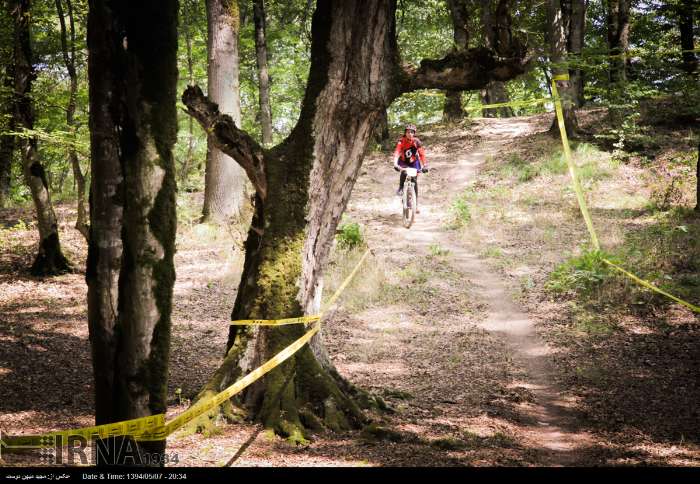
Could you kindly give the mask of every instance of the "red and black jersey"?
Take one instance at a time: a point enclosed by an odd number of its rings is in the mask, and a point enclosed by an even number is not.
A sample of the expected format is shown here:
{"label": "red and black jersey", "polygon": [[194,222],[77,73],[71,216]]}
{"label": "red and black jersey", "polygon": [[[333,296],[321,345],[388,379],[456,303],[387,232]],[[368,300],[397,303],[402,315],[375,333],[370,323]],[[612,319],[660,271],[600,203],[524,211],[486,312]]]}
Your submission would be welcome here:
{"label": "red and black jersey", "polygon": [[417,153],[423,165],[426,165],[425,153],[421,141],[415,136],[411,141],[404,135],[397,143],[394,153],[394,158],[398,157],[401,162],[410,164],[416,160],[416,155]]}

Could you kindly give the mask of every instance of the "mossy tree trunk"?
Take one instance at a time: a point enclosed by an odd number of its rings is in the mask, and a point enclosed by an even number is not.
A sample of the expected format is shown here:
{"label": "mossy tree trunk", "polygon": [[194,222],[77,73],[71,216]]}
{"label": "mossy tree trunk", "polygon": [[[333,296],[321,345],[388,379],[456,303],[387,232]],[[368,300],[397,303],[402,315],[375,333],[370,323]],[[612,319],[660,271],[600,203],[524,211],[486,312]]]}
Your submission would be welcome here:
{"label": "mossy tree trunk", "polygon": [[[89,323],[96,391],[96,423],[100,424],[162,413],[166,410],[172,291],[175,275],[173,260],[175,233],[175,174],[172,148],[176,139],[177,23],[177,0],[142,2],[91,0],[89,4],[88,32],[92,182],[91,186],[90,235],[87,270]],[[122,445],[129,444],[137,463],[159,462],[156,458],[165,450],[165,440],[136,444],[126,437],[101,441],[100,465],[125,464]]]}
{"label": "mossy tree trunk", "polygon": [[[401,65],[395,35],[395,0],[340,1],[319,1],[312,22],[311,70],[299,120],[289,137],[271,150],[264,150],[205,98],[199,88],[189,87],[182,100],[222,150],[241,163],[257,190],[255,212],[246,246],[246,258],[232,319],[273,319],[318,312],[323,268],[336,230],[362,163],[364,151],[379,116],[399,94],[418,89],[477,90],[493,79],[506,80],[524,72],[524,51],[515,44],[511,56],[496,58],[488,48],[454,52],[439,60],[424,60],[419,67]],[[318,415],[330,428],[341,429],[359,425],[365,420],[357,405],[342,388],[346,388],[333,377],[333,370],[319,360],[308,345],[247,390],[243,399],[265,425],[293,438],[302,438],[305,427],[315,427]],[[260,364],[305,332],[302,326],[255,328],[231,326],[227,354],[223,363],[200,396],[219,391],[238,378],[243,371]]]}
{"label": "mossy tree trunk", "polygon": [[[71,270],[71,265],[62,252],[59,237],[58,224],[50,196],[47,175],[39,158],[37,137],[30,134],[19,139],[19,146],[22,156],[24,178],[30,189],[36,210],[39,234],[39,249],[31,269],[32,275],[43,276],[61,274]],[[32,62],[30,23],[31,19],[31,0],[9,0],[7,5],[14,22],[14,114],[17,128],[31,132],[34,128],[35,115],[33,101],[31,96],[32,84],[36,77]]]}

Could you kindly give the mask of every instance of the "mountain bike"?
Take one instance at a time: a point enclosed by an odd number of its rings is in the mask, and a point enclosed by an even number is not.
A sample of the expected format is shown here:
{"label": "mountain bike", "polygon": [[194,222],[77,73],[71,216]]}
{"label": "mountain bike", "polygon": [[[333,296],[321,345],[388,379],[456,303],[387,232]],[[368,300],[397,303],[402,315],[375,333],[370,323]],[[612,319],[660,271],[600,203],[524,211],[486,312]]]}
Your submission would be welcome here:
{"label": "mountain bike", "polygon": [[418,170],[415,168],[402,168],[402,171],[406,172],[406,178],[402,197],[403,211],[403,224],[406,229],[410,228],[414,220],[417,207],[417,198],[415,190],[415,186]]}

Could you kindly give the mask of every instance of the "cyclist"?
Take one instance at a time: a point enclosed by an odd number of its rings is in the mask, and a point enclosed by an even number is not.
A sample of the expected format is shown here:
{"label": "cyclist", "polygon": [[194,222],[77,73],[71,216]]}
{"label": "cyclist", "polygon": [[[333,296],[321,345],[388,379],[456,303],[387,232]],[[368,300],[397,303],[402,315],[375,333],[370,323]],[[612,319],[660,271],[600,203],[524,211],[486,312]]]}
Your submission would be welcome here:
{"label": "cyclist", "polygon": [[[420,140],[415,135],[417,127],[413,124],[408,124],[405,128],[404,135],[397,143],[393,156],[394,169],[401,172],[397,193],[398,197],[403,195],[403,190],[407,174],[400,168],[416,168],[419,172],[428,173],[427,163],[423,146]],[[417,207],[418,191],[417,179],[415,185],[416,203]],[[416,208],[416,213],[420,213],[420,209]]]}

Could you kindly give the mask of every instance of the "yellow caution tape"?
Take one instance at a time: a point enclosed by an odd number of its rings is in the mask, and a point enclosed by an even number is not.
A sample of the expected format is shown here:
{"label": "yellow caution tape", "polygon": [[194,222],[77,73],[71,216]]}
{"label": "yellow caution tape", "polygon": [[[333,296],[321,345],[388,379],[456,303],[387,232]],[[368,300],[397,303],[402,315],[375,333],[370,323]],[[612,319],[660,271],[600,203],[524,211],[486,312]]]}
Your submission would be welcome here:
{"label": "yellow caution tape", "polygon": [[255,319],[245,320],[236,320],[231,322],[231,325],[249,325],[272,326],[288,325],[293,324],[298,324],[302,323],[306,324],[320,320],[320,315],[314,315],[312,316],[306,316],[274,320]]}
{"label": "yellow caution tape", "polygon": [[[230,325],[249,325],[272,326],[276,326],[294,324],[306,324],[318,321],[322,317],[323,311],[318,315],[302,316],[300,317],[271,320],[261,319],[237,320],[232,321]],[[330,307],[345,289],[357,272],[367,256],[370,252],[368,249],[363,255],[351,273],[331,297],[326,306]]]}
{"label": "yellow caution tape", "polygon": [[504,107],[518,107],[536,105],[541,104],[552,101],[552,99],[548,97],[540,98],[529,100],[514,101],[499,103],[491,104],[487,104],[474,107],[466,107],[462,109],[465,111],[478,111],[486,109],[490,109]]}
{"label": "yellow caution tape", "polygon": [[604,258],[603,261],[604,262],[618,271],[624,274],[639,284],[653,291],[663,295],[673,300],[695,312],[700,313],[700,307],[683,300],[669,293],[649,282],[640,278],[632,273],[629,272],[618,265]]}
{"label": "yellow caution tape", "polygon": [[305,345],[320,329],[320,323],[316,323],[309,331],[278,353],[268,361],[219,393],[209,398],[200,401],[184,412],[166,423],[162,430],[152,435],[145,434],[140,436],[137,440],[161,440],[189,422],[203,414],[219,406],[240,392],[289,358]]}
{"label": "yellow caution tape", "polygon": [[9,448],[19,448],[52,447],[59,442],[63,445],[67,444],[70,439],[81,438],[88,440],[95,438],[104,439],[110,437],[129,435],[138,435],[143,433],[152,432],[164,426],[164,413],[145,417],[101,425],[56,432],[41,435],[11,436],[6,437],[1,441]]}
{"label": "yellow caution tape", "polygon": [[557,119],[564,150],[565,159],[568,165],[573,187],[576,194],[579,206],[589,232],[593,246],[596,250],[600,249],[599,241],[590,216],[585,199],[576,171],[576,167],[573,160],[566,130],[561,101],[557,90],[556,81],[563,80],[569,80],[568,74],[561,74],[553,77],[552,84],[552,92],[554,100]]}
{"label": "yellow caution tape", "polygon": [[[59,439],[62,444],[66,444],[69,438],[82,437],[88,440],[95,438],[104,438],[129,435],[140,441],[164,440],[168,436],[197,417],[219,406],[289,358],[305,345],[320,329],[320,315],[280,320],[272,320],[279,324],[293,324],[297,322],[316,322],[316,324],[303,335],[278,353],[268,361],[219,393],[198,402],[190,408],[168,422],[164,422],[164,415],[160,414],[97,426],[50,433],[41,435],[9,436],[1,440],[0,444],[10,449],[54,446]],[[370,252],[368,249],[353,270],[331,297],[327,305],[329,307],[334,303],[356,274]],[[253,324],[268,324],[268,320],[247,320],[257,322]]]}
{"label": "yellow caution tape", "polygon": [[[558,95],[555,81],[564,81],[569,80],[569,74],[561,74],[553,77],[552,82],[552,91],[555,104],[556,113],[565,156],[567,162],[580,209],[586,223],[591,239],[593,246],[597,250],[601,249],[599,243],[576,172],[576,167],[571,156],[571,152],[564,121],[561,100]],[[700,307],[683,300],[659,288],[650,282],[640,278],[616,264],[604,258],[604,262],[618,271],[624,274],[637,283],[653,291],[663,295],[673,300],[695,312],[700,312]]]}
{"label": "yellow caution tape", "polygon": [[354,277],[364,261],[371,251],[367,249],[353,270],[349,275],[343,282],[327,302],[324,309],[320,313],[324,314],[326,310],[332,306]]}

